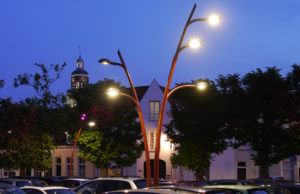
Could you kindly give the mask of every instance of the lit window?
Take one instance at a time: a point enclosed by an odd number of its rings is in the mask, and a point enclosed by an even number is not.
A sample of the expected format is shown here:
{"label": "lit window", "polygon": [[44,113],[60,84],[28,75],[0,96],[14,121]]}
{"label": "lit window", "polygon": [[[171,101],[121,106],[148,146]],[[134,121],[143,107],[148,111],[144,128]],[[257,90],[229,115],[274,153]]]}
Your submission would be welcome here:
{"label": "lit window", "polygon": [[158,120],[160,108],[160,102],[158,101],[149,101],[150,105],[150,120],[154,121]]}

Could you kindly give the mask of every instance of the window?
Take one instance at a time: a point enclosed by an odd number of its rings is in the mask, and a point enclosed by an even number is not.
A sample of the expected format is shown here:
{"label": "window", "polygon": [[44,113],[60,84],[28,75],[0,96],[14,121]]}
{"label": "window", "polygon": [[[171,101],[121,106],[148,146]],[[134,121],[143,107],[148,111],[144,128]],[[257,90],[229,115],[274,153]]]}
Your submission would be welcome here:
{"label": "window", "polygon": [[[73,169],[74,166],[74,162],[72,158],[72,168],[71,165],[71,158],[69,157],[67,157],[67,176],[71,176],[75,174],[73,174],[74,171],[74,167]],[[71,167],[72,169],[72,175],[71,172]]]}
{"label": "window", "polygon": [[78,168],[78,176],[81,177],[85,177],[85,160],[81,158],[78,158],[79,163],[77,164],[79,165]]}
{"label": "window", "polygon": [[246,179],[246,162],[237,162],[237,179]]}
{"label": "window", "polygon": [[56,157],[56,176],[61,176],[61,157]]}
{"label": "window", "polygon": [[97,192],[98,183],[95,181],[91,181],[93,182],[89,182],[85,184],[77,189],[76,188],[76,193],[79,194],[92,193],[90,194],[96,193],[100,193],[102,192]]}
{"label": "window", "polygon": [[149,151],[154,151],[155,149],[155,138],[156,132],[154,131],[150,131],[149,134]]}
{"label": "window", "polygon": [[151,121],[155,121],[158,120],[160,108],[160,102],[158,101],[149,101],[150,105],[150,119]]}
{"label": "window", "polygon": [[105,192],[117,190],[126,189],[131,189],[131,187],[129,183],[124,181],[112,180],[105,180],[101,182],[101,192]]}

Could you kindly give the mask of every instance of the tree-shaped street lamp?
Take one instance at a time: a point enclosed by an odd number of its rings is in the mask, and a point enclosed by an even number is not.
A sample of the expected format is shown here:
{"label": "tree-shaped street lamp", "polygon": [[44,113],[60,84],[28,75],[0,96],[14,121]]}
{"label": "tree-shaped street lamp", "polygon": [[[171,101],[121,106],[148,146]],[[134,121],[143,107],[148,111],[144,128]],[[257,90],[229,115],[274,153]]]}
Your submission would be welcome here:
{"label": "tree-shaped street lamp", "polygon": [[[164,92],[158,119],[156,138],[155,152],[154,173],[154,185],[157,186],[159,177],[159,164],[160,144],[161,134],[164,117],[164,114],[168,97],[175,91],[181,88],[186,87],[195,87],[195,85],[183,85],[176,87],[172,90],[170,90],[170,84],[171,86],[172,79],[176,65],[180,52],[187,48],[197,49],[197,48],[201,47],[201,39],[197,38],[190,40],[188,44],[184,45],[183,43],[186,32],[188,28],[191,24],[199,21],[203,22],[207,22],[213,26],[217,25],[221,21],[217,15],[212,15],[208,18],[200,18],[192,19],[197,5],[195,4],[192,9],[187,21],[185,25],[182,33],[175,53],[173,57],[172,62],[167,81]],[[118,55],[120,59],[121,63],[114,62],[106,58],[99,59],[99,63],[106,65],[114,65],[122,67],[125,71],[127,77],[129,81],[133,95],[133,98],[129,95],[118,92],[111,90],[111,94],[116,96],[120,94],[129,98],[134,102],[138,110],[139,116],[140,121],[142,126],[142,131],[144,143],[145,153],[146,158],[147,184],[149,187],[151,179],[151,173],[150,175],[151,170],[150,165],[149,152],[147,140],[146,129],[144,125],[144,121],[139,101],[132,81],[120,51],[118,51]],[[196,86],[200,89],[205,89],[206,85],[202,82]]]}
{"label": "tree-shaped street lamp", "polygon": [[121,67],[124,70],[130,85],[133,96],[133,97],[129,95],[122,93],[121,93],[117,90],[113,88],[108,89],[108,90],[107,94],[112,97],[116,97],[120,94],[127,97],[128,98],[133,101],[137,109],[138,115],[140,121],[142,136],[144,144],[144,148],[145,154],[146,163],[147,187],[151,186],[151,172],[150,161],[148,143],[147,137],[145,124],[142,111],[138,97],[132,80],[120,51],[118,49],[118,55],[121,62],[121,63],[110,61],[109,59],[105,58],[100,59],[98,62],[104,65],[113,65]]}

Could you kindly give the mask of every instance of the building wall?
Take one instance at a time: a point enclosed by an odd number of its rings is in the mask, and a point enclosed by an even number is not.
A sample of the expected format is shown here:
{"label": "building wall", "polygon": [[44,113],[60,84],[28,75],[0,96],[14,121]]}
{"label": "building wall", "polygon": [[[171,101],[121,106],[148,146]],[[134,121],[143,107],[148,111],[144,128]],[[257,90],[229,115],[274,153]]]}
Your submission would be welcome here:
{"label": "building wall", "polygon": [[[52,175],[55,176],[57,175],[56,168],[56,158],[59,157],[61,158],[61,176],[67,176],[67,158],[71,156],[73,148],[73,146],[69,145],[65,145],[63,146],[57,146],[53,151],[53,158],[52,171]],[[73,165],[73,172],[74,172],[73,176],[78,177],[79,177],[79,162],[78,153],[79,149],[77,146],[74,150],[74,154],[73,156],[74,160]],[[85,164],[85,176],[83,177],[87,177],[92,178],[96,176],[96,168],[90,162],[86,161]]]}

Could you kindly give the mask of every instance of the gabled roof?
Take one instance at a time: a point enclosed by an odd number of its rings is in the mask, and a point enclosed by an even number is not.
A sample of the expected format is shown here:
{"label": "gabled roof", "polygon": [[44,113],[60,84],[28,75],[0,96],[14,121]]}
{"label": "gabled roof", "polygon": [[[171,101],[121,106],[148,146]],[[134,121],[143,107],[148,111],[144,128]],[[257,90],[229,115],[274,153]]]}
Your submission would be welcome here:
{"label": "gabled roof", "polygon": [[[144,97],[144,95],[148,89],[149,87],[149,85],[145,86],[139,86],[135,87],[138,97],[139,101],[140,100]],[[159,86],[162,92],[164,92],[165,88],[166,87],[160,86]],[[130,88],[127,89],[130,91]]]}

